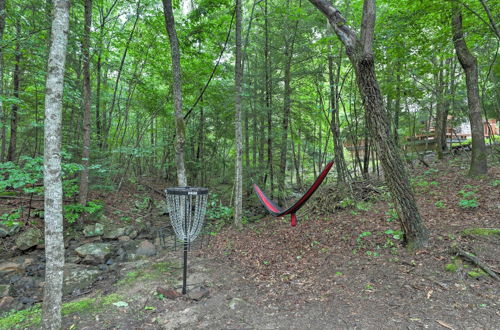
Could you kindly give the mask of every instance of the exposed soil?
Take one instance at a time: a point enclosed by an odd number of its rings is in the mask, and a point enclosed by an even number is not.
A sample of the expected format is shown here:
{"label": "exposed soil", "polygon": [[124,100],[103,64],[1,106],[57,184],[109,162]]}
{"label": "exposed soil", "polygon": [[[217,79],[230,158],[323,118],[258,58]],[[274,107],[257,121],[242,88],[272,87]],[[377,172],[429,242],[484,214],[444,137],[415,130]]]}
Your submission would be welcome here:
{"label": "exposed soil", "polygon": [[[342,209],[339,203],[328,203],[328,196],[334,188],[326,186],[317,192],[299,218],[298,227],[290,227],[288,219],[275,219],[267,217],[247,225],[244,230],[225,229],[212,239],[209,247],[191,250],[188,285],[191,294],[208,292],[208,296],[198,300],[182,297],[172,300],[157,293],[157,288],[179,288],[181,278],[180,265],[180,251],[161,250],[156,257],[141,261],[121,264],[110,275],[95,283],[91,291],[78,299],[116,294],[127,306],[108,305],[100,309],[72,313],[64,317],[64,329],[346,329],[380,329],[385,328],[408,329],[500,329],[500,282],[481,272],[477,266],[458,258],[453,251],[458,247],[473,254],[498,275],[500,268],[500,238],[499,234],[481,235],[466,230],[481,228],[500,228],[500,184],[500,167],[492,167],[487,177],[475,181],[465,176],[467,166],[464,159],[453,159],[443,163],[431,163],[431,168],[416,167],[412,173],[421,214],[430,233],[429,245],[424,249],[411,253],[402,248],[398,223],[391,211],[382,186],[363,203]],[[477,200],[478,207],[459,207],[460,200]],[[126,210],[127,204],[123,202],[113,206]]]}

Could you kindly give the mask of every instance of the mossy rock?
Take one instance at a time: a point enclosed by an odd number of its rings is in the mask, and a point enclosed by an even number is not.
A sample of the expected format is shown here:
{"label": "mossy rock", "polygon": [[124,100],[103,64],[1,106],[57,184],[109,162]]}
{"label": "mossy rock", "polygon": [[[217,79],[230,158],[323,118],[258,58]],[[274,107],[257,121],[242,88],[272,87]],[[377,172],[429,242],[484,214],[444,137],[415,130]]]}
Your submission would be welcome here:
{"label": "mossy rock", "polygon": [[491,236],[500,237],[500,229],[498,228],[467,228],[469,229],[465,229],[462,233],[463,236]]}
{"label": "mossy rock", "polygon": [[41,231],[37,228],[29,228],[29,229],[21,233],[17,238],[15,242],[17,247],[23,251],[35,246],[43,242],[43,235]]}

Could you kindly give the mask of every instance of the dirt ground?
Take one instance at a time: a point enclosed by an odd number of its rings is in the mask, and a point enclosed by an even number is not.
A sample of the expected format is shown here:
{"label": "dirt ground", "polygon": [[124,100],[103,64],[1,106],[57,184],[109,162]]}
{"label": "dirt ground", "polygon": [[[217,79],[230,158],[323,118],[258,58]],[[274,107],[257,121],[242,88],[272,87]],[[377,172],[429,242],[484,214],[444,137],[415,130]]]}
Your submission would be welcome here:
{"label": "dirt ground", "polygon": [[[169,298],[159,294],[157,288],[179,288],[181,282],[180,251],[162,250],[156,258],[126,264],[114,276],[95,284],[91,292],[79,299],[115,294],[127,306],[110,304],[100,309],[71,313],[64,317],[64,329],[500,329],[500,282],[484,273],[479,267],[456,255],[456,248],[472,253],[497,275],[500,268],[500,234],[482,231],[477,228],[500,229],[500,168],[492,167],[488,176],[478,181],[465,177],[466,166],[462,162],[449,161],[442,163],[432,163],[430,168],[418,167],[411,173],[421,213],[430,234],[429,246],[412,254],[402,247],[398,224],[381,187],[378,196],[354,207],[339,208],[334,212],[322,213],[328,188],[324,188],[308,202],[312,204],[299,215],[298,227],[290,227],[289,220],[266,217],[246,225],[243,230],[225,229],[210,240],[210,246],[189,252],[189,294],[203,293],[209,295],[195,300],[188,297]],[[477,207],[458,206],[463,199],[477,201]]]}

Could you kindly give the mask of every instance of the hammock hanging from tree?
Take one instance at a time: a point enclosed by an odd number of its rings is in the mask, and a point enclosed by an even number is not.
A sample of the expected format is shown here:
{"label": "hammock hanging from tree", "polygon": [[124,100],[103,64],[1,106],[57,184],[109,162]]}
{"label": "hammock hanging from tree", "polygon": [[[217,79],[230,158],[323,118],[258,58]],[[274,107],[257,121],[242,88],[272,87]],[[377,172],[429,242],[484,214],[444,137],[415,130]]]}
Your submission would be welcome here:
{"label": "hammock hanging from tree", "polygon": [[253,185],[255,193],[256,193],[260,201],[267,210],[271,214],[276,217],[278,217],[290,214],[291,216],[291,226],[296,226],[297,222],[296,212],[301,208],[317,189],[323,181],[333,165],[333,161],[330,161],[325,167],[318,177],[312,185],[304,195],[296,202],[291,206],[285,210],[281,208],[275,203],[255,184]]}

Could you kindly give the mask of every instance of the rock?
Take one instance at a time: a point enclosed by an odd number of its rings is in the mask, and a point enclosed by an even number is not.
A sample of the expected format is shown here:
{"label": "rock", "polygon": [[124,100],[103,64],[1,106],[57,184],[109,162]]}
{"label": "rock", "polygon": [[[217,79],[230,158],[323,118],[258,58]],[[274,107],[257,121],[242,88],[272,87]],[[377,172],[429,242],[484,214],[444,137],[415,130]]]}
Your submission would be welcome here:
{"label": "rock", "polygon": [[78,264],[65,264],[64,269],[64,277],[63,294],[70,294],[76,290],[80,290],[84,289],[88,287],[97,279],[101,272],[97,267]]}
{"label": "rock", "polygon": [[158,208],[157,215],[160,216],[168,215],[168,208],[166,202],[167,201],[161,200],[157,205],[157,210]]}
{"label": "rock", "polygon": [[94,224],[85,226],[83,232],[86,238],[87,237],[92,237],[99,236],[103,235],[104,231],[104,225],[103,225],[100,223],[96,223]]}
{"label": "rock", "polygon": [[8,223],[8,224],[4,222],[0,224],[0,238],[5,238],[3,237],[11,236],[17,234],[20,230],[22,226],[21,222],[13,221]]}
{"label": "rock", "polygon": [[143,256],[152,256],[156,255],[156,248],[154,244],[147,240],[143,240],[139,245],[135,253],[138,255]]}
{"label": "rock", "polygon": [[8,261],[10,262],[6,262],[0,263],[0,276],[3,276],[12,273],[18,272],[22,272],[23,270],[22,265],[19,263]]}
{"label": "rock", "polygon": [[1,298],[6,297],[10,295],[11,287],[10,285],[5,284],[1,284],[0,287],[0,296]]}
{"label": "rock", "polygon": [[118,237],[118,240],[121,241],[126,242],[131,240],[132,239],[128,236],[122,236]]}
{"label": "rock", "polygon": [[12,303],[14,302],[14,298],[9,296],[8,296],[0,299],[0,311],[9,311],[11,308]]}
{"label": "rock", "polygon": [[183,295],[173,289],[168,289],[160,287],[157,287],[156,291],[157,293],[162,295],[166,298],[169,299],[174,300],[179,297]]}
{"label": "rock", "polygon": [[188,294],[190,299],[197,301],[199,301],[206,297],[208,297],[210,293],[208,289],[203,288],[199,288],[192,291]]}
{"label": "rock", "polygon": [[29,228],[29,229],[21,233],[15,241],[17,248],[23,250],[23,251],[35,246],[42,242],[43,238],[43,235],[41,231],[37,228]]}
{"label": "rock", "polygon": [[106,262],[106,261],[111,255],[113,251],[113,246],[108,243],[87,243],[74,250],[80,257],[84,258],[83,263],[94,264],[102,264]]}
{"label": "rock", "polygon": [[122,248],[119,249],[117,253],[119,257],[118,260],[123,261],[134,261],[139,260],[145,257],[146,256],[137,254],[137,251],[141,242],[137,241],[128,241],[124,243],[123,244]]}
{"label": "rock", "polygon": [[129,226],[125,228],[125,235],[131,238],[131,239],[135,239],[138,235],[139,233],[133,226]]}
{"label": "rock", "polygon": [[125,235],[126,228],[122,227],[118,227],[120,228],[115,228],[108,230],[105,232],[103,237],[106,239],[117,239],[120,237]]}
{"label": "rock", "polygon": [[81,258],[79,256],[75,255],[70,255],[65,257],[65,262],[68,263],[74,263],[76,264],[81,262]]}
{"label": "rock", "polygon": [[30,297],[21,297],[20,299],[21,303],[29,306],[33,305],[36,301],[36,300]]}
{"label": "rock", "polygon": [[228,307],[233,310],[237,309],[237,308],[242,306],[243,305],[247,303],[242,299],[240,298],[232,298],[228,304]]}

